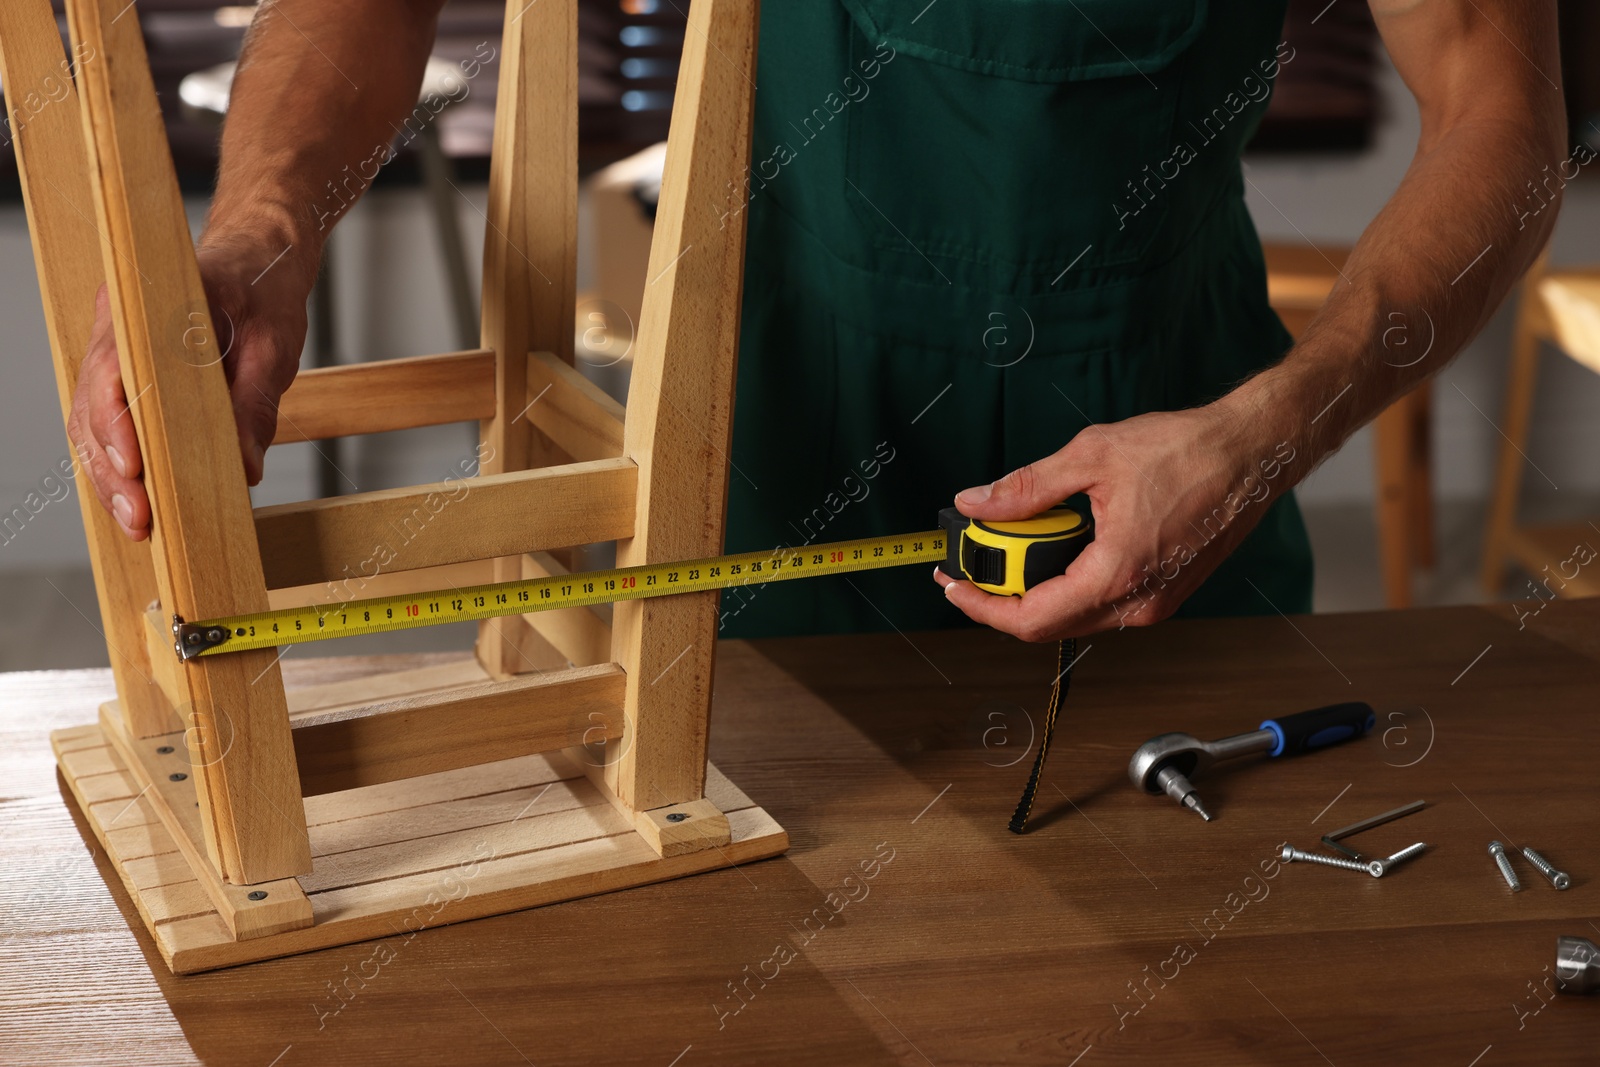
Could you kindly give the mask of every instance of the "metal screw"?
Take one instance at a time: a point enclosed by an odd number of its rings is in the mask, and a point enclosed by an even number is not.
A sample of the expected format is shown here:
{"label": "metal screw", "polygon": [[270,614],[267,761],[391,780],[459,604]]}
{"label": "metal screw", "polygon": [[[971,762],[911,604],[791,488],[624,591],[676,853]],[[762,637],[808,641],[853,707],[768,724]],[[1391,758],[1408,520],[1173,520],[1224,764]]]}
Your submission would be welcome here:
{"label": "metal screw", "polygon": [[221,641],[224,636],[224,632],[218,628],[212,628],[207,631],[206,637],[208,641],[216,642]]}
{"label": "metal screw", "polygon": [[1488,850],[1490,855],[1494,857],[1495,861],[1509,888],[1514,892],[1521,891],[1521,884],[1505,852],[1503,844],[1496,840],[1489,843]]}
{"label": "metal screw", "polygon": [[158,747],[156,750],[157,754],[166,755],[174,752],[173,746],[164,745]]}
{"label": "metal screw", "polygon": [[256,891],[252,891],[247,894],[248,899],[254,901],[258,901],[266,899],[268,895],[267,891],[257,890]]}
{"label": "metal screw", "polygon": [[186,780],[188,776],[186,773],[176,772],[169,775],[169,780],[175,782]]}
{"label": "metal screw", "polygon": [[686,820],[690,817],[688,813],[674,812],[666,815],[666,821],[673,823],[679,823]]}
{"label": "metal screw", "polygon": [[1568,889],[1571,883],[1569,875],[1565,872],[1558,870],[1537,852],[1530,847],[1524,847],[1522,851],[1525,858],[1543,875],[1549,880],[1555,889],[1562,890]]}
{"label": "metal screw", "polygon": [[1338,858],[1320,854],[1307,852],[1293,848],[1287,844],[1283,844],[1281,854],[1281,858],[1284,863],[1299,861],[1310,862],[1343,869],[1372,873],[1368,864],[1346,859]]}
{"label": "metal screw", "polygon": [[1388,857],[1370,862],[1368,866],[1369,873],[1374,877],[1380,877],[1393,867],[1405,862],[1422,853],[1426,848],[1426,844],[1418,842]]}

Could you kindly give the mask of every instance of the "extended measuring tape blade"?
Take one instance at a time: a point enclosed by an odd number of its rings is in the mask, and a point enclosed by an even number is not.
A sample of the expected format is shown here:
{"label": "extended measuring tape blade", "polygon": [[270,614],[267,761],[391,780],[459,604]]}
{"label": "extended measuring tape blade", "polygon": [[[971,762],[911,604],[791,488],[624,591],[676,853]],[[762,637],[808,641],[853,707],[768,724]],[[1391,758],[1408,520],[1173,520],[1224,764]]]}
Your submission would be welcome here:
{"label": "extended measuring tape blade", "polygon": [[903,535],[656,564],[276,610],[191,623],[174,619],[175,652],[183,659],[331,639],[582,606],[922,563],[938,563],[946,559],[946,533],[937,530]]}

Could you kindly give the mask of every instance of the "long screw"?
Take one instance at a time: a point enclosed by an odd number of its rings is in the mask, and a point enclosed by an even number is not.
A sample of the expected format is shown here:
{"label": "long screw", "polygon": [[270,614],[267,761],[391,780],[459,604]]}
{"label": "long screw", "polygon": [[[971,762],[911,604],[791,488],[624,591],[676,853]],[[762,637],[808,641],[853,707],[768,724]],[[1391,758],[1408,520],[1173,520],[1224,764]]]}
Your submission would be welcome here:
{"label": "long screw", "polygon": [[1521,884],[1500,841],[1496,840],[1489,843],[1488,850],[1493,857],[1509,888],[1514,892],[1521,891]]}
{"label": "long screw", "polygon": [[1369,873],[1374,877],[1380,877],[1393,867],[1408,861],[1423,852],[1426,848],[1426,844],[1418,842],[1386,858],[1371,861],[1367,866]]}
{"label": "long screw", "polygon": [[1281,859],[1284,863],[1299,861],[1315,863],[1339,868],[1372,874],[1369,864],[1300,850],[1284,844],[1281,851]]}
{"label": "long screw", "polygon": [[1569,875],[1565,872],[1558,870],[1537,852],[1530,847],[1524,847],[1522,851],[1525,858],[1543,875],[1549,880],[1555,889],[1562,890],[1568,889],[1571,883]]}

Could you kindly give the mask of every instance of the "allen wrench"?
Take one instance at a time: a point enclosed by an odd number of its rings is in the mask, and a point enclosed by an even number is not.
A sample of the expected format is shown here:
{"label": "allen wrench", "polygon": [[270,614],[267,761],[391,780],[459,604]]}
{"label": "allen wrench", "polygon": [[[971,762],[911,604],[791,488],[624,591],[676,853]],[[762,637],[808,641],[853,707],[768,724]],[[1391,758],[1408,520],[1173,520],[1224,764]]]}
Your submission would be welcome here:
{"label": "allen wrench", "polygon": [[1323,835],[1321,840],[1324,845],[1364,864],[1370,860],[1355,850],[1340,843],[1343,838],[1369,830],[1414,813],[1424,808],[1426,801],[1418,800],[1378,815],[1357,822]]}

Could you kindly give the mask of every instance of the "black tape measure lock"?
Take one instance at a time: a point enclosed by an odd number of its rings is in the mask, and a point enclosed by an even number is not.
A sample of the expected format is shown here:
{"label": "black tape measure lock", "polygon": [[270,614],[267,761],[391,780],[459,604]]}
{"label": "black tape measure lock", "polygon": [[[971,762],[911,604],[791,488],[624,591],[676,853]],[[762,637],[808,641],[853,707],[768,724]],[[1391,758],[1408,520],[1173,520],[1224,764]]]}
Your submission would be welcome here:
{"label": "black tape measure lock", "polygon": [[941,568],[947,576],[966,579],[991,594],[1017,596],[1043,582],[1062,574],[1092,538],[1092,524],[1075,510],[1062,506],[1029,519],[1005,522],[973,520],[952,507],[939,511],[940,526],[946,531],[947,558]]}

